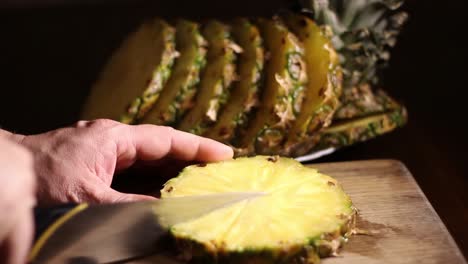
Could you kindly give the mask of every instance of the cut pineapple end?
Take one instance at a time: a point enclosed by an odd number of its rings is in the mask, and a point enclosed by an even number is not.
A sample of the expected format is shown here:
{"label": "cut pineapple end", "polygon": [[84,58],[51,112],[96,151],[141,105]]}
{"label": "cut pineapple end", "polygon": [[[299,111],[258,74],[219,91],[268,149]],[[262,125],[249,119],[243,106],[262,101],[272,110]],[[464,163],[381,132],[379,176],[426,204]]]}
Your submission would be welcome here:
{"label": "cut pineapple end", "polygon": [[208,251],[217,254],[220,252],[231,253],[279,250],[283,252],[290,250],[295,251],[310,245],[320,247],[323,241],[343,238],[355,213],[352,203],[335,179],[320,173],[314,169],[306,167],[292,159],[268,156],[241,157],[233,160],[199,166],[201,165],[188,166],[178,177],[167,182],[161,192],[163,198],[232,192],[265,192],[267,195],[246,200],[207,214],[193,220],[172,226],[171,231],[175,238],[200,244]]}

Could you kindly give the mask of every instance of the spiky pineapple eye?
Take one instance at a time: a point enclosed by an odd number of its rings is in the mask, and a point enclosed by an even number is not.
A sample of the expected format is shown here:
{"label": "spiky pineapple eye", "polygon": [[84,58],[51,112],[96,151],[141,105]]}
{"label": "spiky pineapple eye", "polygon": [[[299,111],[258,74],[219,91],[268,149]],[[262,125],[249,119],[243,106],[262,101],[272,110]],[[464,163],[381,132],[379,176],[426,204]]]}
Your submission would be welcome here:
{"label": "spiky pineapple eye", "polygon": [[273,162],[273,163],[278,161],[279,157],[280,156],[271,156],[267,158],[268,161]]}
{"label": "spiky pineapple eye", "polygon": [[288,63],[287,67],[290,75],[292,79],[296,80],[300,80],[304,70],[304,64],[302,60],[302,54],[295,52],[293,52],[288,54],[287,63]]}

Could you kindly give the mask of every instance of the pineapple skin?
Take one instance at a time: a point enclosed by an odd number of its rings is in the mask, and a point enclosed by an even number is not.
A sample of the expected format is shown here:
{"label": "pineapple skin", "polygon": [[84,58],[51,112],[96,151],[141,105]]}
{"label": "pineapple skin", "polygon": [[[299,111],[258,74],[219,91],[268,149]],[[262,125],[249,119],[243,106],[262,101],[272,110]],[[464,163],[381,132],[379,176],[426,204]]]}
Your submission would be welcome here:
{"label": "pineapple skin", "polygon": [[343,93],[340,100],[341,104],[334,117],[335,122],[336,121],[355,118],[367,116],[373,114],[387,112],[399,108],[399,106],[397,102],[389,96],[382,90],[373,91],[369,84],[364,84],[352,88],[346,89]]}
{"label": "pineapple skin", "polygon": [[[350,200],[349,205],[352,210],[351,214],[342,216],[344,221],[338,228],[331,232],[324,233],[318,237],[312,237],[306,241],[303,245],[285,245],[284,248],[266,248],[262,249],[254,248],[253,249],[247,248],[241,251],[229,251],[221,245],[217,245],[215,241],[209,241],[204,243],[185,237],[179,237],[171,228],[172,242],[177,249],[178,255],[178,259],[191,264],[268,264],[319,264],[321,258],[333,256],[337,256],[338,252],[344,245],[352,235],[356,233],[356,220],[358,212]],[[258,158],[276,161],[280,156],[255,156],[253,157],[242,157],[237,159],[253,159]],[[170,193],[172,189],[171,181],[176,180],[176,178],[167,182],[161,192],[163,198],[165,193]],[[286,160],[293,160],[289,158],[280,158]],[[207,164],[202,164],[203,168]]]}
{"label": "pineapple skin", "polygon": [[256,249],[233,252],[229,252],[225,251],[221,248],[217,248],[212,244],[204,244],[197,241],[181,238],[173,237],[173,242],[179,254],[178,259],[191,264],[292,264],[319,264],[322,258],[337,256],[339,251],[356,231],[356,224],[357,210],[354,208],[354,213],[348,217],[347,221],[338,229],[335,232],[323,234],[320,238],[311,238],[307,244],[301,246],[287,247],[280,249],[272,249],[266,248],[262,250]]}
{"label": "pineapple skin", "polygon": [[316,264],[320,263],[320,255],[315,246],[308,245],[304,247],[291,247],[277,250],[276,253],[273,249],[253,250],[245,250],[241,252],[223,252],[222,249],[214,248],[210,245],[202,244],[192,240],[178,239],[173,240],[179,252],[181,252],[178,258],[183,261],[192,264],[219,264],[223,263],[232,264],[288,264],[292,263],[296,264]]}
{"label": "pineapple skin", "polygon": [[321,258],[337,256],[338,252],[347,242],[351,236],[355,233],[356,225],[357,210],[354,208],[354,213],[347,217],[347,221],[338,229],[334,232],[324,234],[317,238],[311,238],[307,244],[300,246],[286,247],[282,249],[272,249],[266,248],[262,250],[256,249],[233,252],[228,252],[209,243],[204,244],[197,241],[179,238],[173,234],[173,242],[179,254],[177,259],[193,264],[224,264],[222,263],[234,264],[319,264]]}
{"label": "pineapple skin", "polygon": [[185,113],[189,109],[193,106],[193,101],[196,91],[196,87],[200,80],[200,73],[206,64],[207,42],[200,33],[198,24],[190,21],[181,19],[177,22],[176,29],[176,48],[181,52],[181,56],[177,60],[172,74],[166,85],[161,93],[160,97],[152,109],[140,123],[148,123],[158,125],[175,125]]}
{"label": "pineapple skin", "polygon": [[315,151],[332,147],[337,148],[344,147],[369,140],[376,137],[390,132],[406,124],[408,117],[406,109],[402,106],[397,109],[386,112],[357,119],[350,121],[345,121],[331,126],[320,133],[309,142],[307,143],[312,145],[311,151]]}
{"label": "pineapple skin", "polygon": [[319,25],[323,25],[329,28],[333,33],[333,43],[337,51],[340,55],[344,74],[344,90],[367,83],[373,85],[379,82],[379,72],[383,67],[387,66],[390,59],[390,49],[395,46],[402,27],[408,19],[408,14],[400,10],[405,0],[376,0],[344,1],[300,0],[302,7],[310,11],[308,15],[312,14],[313,18]]}

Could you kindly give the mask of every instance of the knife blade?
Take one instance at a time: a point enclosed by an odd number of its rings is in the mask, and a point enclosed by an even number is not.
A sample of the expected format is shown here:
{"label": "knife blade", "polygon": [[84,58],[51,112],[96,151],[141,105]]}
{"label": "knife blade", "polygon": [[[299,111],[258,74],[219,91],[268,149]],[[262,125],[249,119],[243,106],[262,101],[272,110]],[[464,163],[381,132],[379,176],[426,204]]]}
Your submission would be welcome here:
{"label": "knife blade", "polygon": [[166,251],[168,243],[169,227],[182,222],[188,221],[239,202],[264,195],[260,192],[233,192],[229,193],[212,194],[159,199],[154,201],[90,206],[86,204],[80,204],[69,208],[49,225],[44,230],[37,238],[31,251],[29,261],[34,264],[53,263],[85,264],[108,263],[123,263],[130,260]]}

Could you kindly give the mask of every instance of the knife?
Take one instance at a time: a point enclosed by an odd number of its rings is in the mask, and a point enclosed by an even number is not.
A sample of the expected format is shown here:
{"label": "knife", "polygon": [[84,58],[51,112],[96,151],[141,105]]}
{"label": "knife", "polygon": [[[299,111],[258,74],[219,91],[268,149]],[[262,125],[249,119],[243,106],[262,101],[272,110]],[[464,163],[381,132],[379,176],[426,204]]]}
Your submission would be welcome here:
{"label": "knife", "polygon": [[92,206],[87,204],[67,205],[52,209],[39,209],[36,213],[36,220],[46,219],[46,222],[36,221],[37,234],[29,258],[29,263],[36,264],[48,264],[61,263],[72,264],[123,263],[143,257],[169,251],[169,227],[204,215],[242,201],[264,195],[264,193],[256,192],[231,192],[226,193],[166,198],[148,202],[141,202],[99,205]]}

